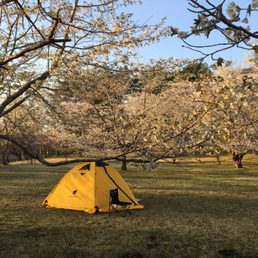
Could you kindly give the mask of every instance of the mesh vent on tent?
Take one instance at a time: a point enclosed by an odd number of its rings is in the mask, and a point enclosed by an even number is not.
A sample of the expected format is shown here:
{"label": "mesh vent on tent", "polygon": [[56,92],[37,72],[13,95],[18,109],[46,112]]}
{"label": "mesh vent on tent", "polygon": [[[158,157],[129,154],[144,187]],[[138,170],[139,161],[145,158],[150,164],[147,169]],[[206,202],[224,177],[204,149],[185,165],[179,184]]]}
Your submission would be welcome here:
{"label": "mesh vent on tent", "polygon": [[96,161],[96,166],[99,167],[103,167],[108,166],[108,164],[102,161]]}
{"label": "mesh vent on tent", "polygon": [[89,170],[90,170],[90,164],[88,164],[80,168],[80,170],[86,170],[84,169]]}

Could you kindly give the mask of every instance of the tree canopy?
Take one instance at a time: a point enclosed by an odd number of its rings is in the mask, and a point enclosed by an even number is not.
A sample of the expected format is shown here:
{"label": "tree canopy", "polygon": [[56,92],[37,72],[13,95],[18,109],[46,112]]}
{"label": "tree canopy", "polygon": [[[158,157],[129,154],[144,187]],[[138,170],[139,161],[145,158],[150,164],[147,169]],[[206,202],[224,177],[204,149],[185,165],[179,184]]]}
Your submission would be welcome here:
{"label": "tree canopy", "polygon": [[[240,7],[233,1],[230,5],[223,0],[218,6],[207,0],[202,4],[196,0],[189,0],[190,10],[197,15],[190,32],[185,32],[172,28],[172,34],[178,34],[188,48],[198,51],[203,54],[201,60],[175,59],[171,58],[155,60],[150,60],[146,63],[132,62],[136,48],[157,41],[162,37],[170,35],[169,31],[164,25],[164,19],[155,25],[139,24],[133,20],[133,15],[125,11],[127,6],[139,2],[132,0],[101,0],[82,3],[78,0],[70,1],[24,1],[10,0],[1,2],[0,71],[0,144],[3,153],[13,145],[21,149],[24,153],[46,165],[55,166],[79,161],[106,160],[114,159],[147,162],[152,163],[164,158],[193,154],[203,154],[216,155],[226,152],[231,152],[236,163],[240,166],[243,155],[249,151],[258,151],[257,134],[257,61],[253,59],[253,66],[247,71],[230,67],[223,67],[212,70],[202,60],[208,56],[214,58],[217,53],[235,46],[256,51],[257,30],[247,25],[249,18],[257,13],[257,0],[252,1],[247,7]],[[203,46],[191,45],[188,41],[194,35],[198,36],[204,34],[207,38],[215,31],[222,34],[226,42]],[[54,163],[49,162],[44,158],[48,153],[73,154],[82,158]],[[201,50],[206,47],[212,50],[206,54]],[[224,61],[218,57],[217,61],[218,67]]]}
{"label": "tree canopy", "polygon": [[[139,1],[129,0],[107,0],[90,1],[83,3],[77,0],[71,1],[47,1],[43,0],[31,1],[8,0],[1,2],[1,11],[0,15],[1,23],[0,52],[0,119],[4,119],[18,108],[27,109],[28,101],[41,101],[51,109],[51,95],[55,94],[57,81],[61,78],[61,73],[69,73],[87,67],[102,67],[107,69],[119,67],[121,63],[125,65],[130,56],[134,54],[135,48],[157,40],[168,31],[162,28],[163,20],[153,25],[145,24],[141,25],[134,22],[132,14],[126,12],[126,6],[140,2]],[[34,158],[40,159],[39,155],[8,134],[1,130],[0,138],[9,141],[20,147]]]}

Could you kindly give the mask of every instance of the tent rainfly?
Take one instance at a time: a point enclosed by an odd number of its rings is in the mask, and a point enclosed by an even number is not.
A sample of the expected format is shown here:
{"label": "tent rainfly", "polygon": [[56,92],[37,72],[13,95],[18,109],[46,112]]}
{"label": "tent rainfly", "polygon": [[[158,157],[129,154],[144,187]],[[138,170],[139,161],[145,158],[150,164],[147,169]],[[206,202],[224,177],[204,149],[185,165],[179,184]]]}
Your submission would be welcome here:
{"label": "tent rainfly", "polygon": [[110,190],[118,189],[119,196],[119,200],[125,202],[131,202],[129,209],[140,209],[144,208],[134,196],[128,185],[116,169],[104,162],[88,162],[86,163],[80,163],[67,172],[54,188],[52,190],[42,204],[44,207],[51,208],[57,208],[84,211],[89,213],[102,212],[109,212],[110,198]]}

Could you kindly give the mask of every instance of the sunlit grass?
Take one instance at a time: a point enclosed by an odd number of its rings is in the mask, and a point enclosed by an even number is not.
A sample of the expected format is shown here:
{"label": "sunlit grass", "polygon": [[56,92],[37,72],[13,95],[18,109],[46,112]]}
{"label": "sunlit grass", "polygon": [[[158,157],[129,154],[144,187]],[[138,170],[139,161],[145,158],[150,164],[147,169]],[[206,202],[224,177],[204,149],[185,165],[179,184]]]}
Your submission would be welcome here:
{"label": "sunlit grass", "polygon": [[52,168],[39,165],[20,164],[5,166],[0,166],[0,225],[0,257],[119,257],[227,257],[245,257],[253,258],[258,257],[258,157],[253,155],[245,157],[244,161],[245,169],[235,169],[229,157],[222,159],[222,165],[217,165],[215,160],[205,159],[201,163],[186,159],[174,165],[170,164],[162,164],[155,170],[151,172],[143,172],[130,165],[129,171],[122,173],[137,197],[141,199],[145,206],[144,210],[134,211],[124,219],[116,214],[107,214],[91,215],[81,212],[41,208],[41,202],[60,178],[72,166],[65,166]]}
{"label": "sunlit grass", "polygon": [[[36,160],[24,160],[22,161],[17,161],[10,163],[13,164],[17,164],[15,165],[24,164],[31,164],[31,163],[35,164],[39,164],[40,163]],[[67,160],[71,160],[74,158],[67,158],[57,157],[55,158],[47,158],[45,159],[49,162],[59,162]]]}

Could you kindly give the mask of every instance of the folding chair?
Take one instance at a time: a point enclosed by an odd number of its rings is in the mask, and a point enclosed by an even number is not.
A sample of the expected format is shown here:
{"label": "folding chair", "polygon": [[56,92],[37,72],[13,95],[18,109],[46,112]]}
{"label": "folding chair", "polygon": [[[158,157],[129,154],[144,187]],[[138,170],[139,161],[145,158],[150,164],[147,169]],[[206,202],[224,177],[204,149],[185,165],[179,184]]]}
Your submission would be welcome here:
{"label": "folding chair", "polygon": [[117,189],[110,190],[109,201],[109,212],[113,212],[112,211],[116,212],[120,212],[121,217],[126,215],[126,213],[131,214],[129,210],[130,206],[133,203],[129,202],[124,202],[119,200],[118,193],[118,189],[116,188]]}

